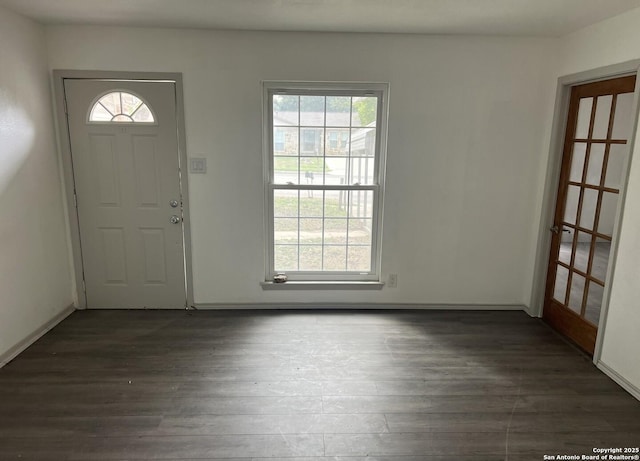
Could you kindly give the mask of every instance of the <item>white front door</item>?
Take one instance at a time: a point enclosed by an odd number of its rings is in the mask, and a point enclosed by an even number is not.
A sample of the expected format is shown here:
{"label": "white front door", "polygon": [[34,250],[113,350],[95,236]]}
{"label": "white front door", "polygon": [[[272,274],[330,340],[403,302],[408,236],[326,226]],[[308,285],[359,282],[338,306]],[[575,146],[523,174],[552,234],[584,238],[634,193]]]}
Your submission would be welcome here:
{"label": "white front door", "polygon": [[88,79],[64,79],[64,85],[74,175],[87,308],[183,308],[186,304],[185,271],[176,107],[176,91],[174,82],[96,80]]}

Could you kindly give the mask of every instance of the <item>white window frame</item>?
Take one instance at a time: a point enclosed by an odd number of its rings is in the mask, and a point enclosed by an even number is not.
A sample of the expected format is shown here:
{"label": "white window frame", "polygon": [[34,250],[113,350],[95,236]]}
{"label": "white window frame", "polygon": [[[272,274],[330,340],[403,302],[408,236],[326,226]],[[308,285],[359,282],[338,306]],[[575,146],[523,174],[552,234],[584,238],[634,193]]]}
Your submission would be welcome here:
{"label": "white window frame", "polygon": [[[381,250],[384,195],[388,122],[388,103],[389,87],[388,83],[294,82],[267,81],[263,83],[263,167],[265,219],[264,227],[266,247],[265,252],[265,282],[271,282],[277,273],[274,269],[274,206],[273,199],[275,190],[323,190],[373,191],[371,263],[369,272],[340,271],[286,271],[289,281],[322,282],[362,282],[381,281]],[[273,106],[273,96],[280,94],[369,97],[374,96],[378,97],[376,128],[376,140],[374,184],[370,185],[351,184],[347,185],[274,184],[273,180],[274,174]]]}

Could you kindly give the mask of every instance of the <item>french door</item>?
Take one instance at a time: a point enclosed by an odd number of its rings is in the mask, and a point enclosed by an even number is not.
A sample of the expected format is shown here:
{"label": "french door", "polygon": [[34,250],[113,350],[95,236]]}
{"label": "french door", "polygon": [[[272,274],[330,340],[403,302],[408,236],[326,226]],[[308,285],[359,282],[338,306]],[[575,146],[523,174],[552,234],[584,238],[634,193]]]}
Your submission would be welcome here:
{"label": "french door", "polygon": [[548,268],[543,319],[587,352],[593,355],[611,249],[612,237],[620,191],[623,186],[623,168],[628,150],[627,143],[633,118],[632,111],[636,76],[629,76],[572,87],[554,222],[551,231],[553,235]]}

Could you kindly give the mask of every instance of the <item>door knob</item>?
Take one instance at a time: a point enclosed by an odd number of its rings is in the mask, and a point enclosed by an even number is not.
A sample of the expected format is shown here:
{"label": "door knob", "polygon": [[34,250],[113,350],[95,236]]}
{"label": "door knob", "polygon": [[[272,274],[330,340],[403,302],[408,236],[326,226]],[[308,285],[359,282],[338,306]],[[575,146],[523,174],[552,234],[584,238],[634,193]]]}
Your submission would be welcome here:
{"label": "door knob", "polygon": [[169,203],[172,208],[174,208],[178,207],[178,201],[176,200],[171,200]]}
{"label": "door knob", "polygon": [[556,234],[560,233],[559,232],[559,227],[555,225],[550,228],[550,231]]}
{"label": "door knob", "polygon": [[180,222],[182,220],[178,217],[179,216],[173,215],[170,217],[170,221],[172,224],[176,224]]}

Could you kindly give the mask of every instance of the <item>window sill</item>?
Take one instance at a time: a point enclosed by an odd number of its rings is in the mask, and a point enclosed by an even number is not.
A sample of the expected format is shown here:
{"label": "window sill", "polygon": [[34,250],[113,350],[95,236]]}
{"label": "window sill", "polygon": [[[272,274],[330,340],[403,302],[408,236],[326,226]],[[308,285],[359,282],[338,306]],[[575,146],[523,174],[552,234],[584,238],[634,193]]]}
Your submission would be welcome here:
{"label": "window sill", "polygon": [[288,281],[284,283],[264,282],[259,282],[263,290],[379,290],[383,288],[385,282],[371,281]]}

